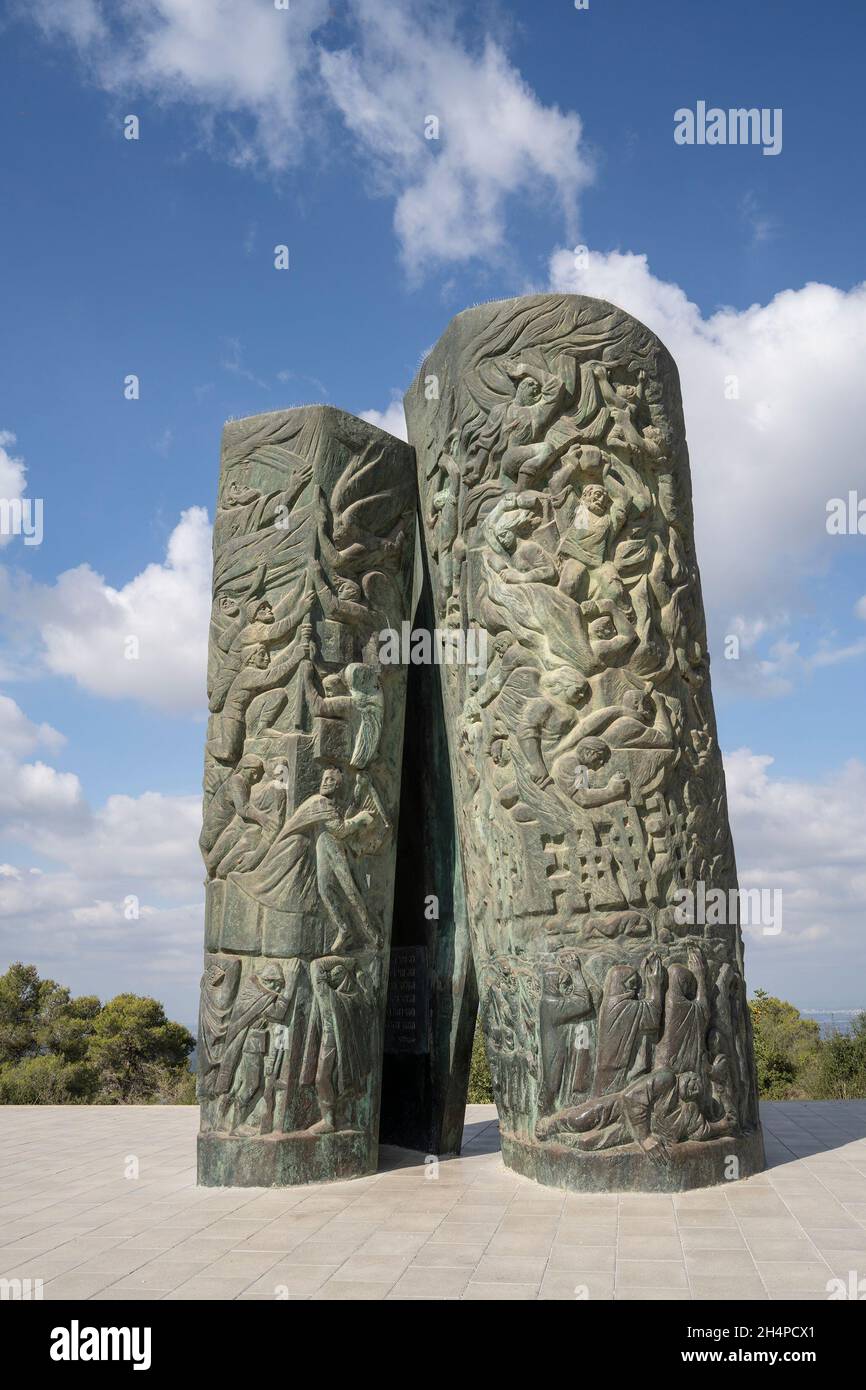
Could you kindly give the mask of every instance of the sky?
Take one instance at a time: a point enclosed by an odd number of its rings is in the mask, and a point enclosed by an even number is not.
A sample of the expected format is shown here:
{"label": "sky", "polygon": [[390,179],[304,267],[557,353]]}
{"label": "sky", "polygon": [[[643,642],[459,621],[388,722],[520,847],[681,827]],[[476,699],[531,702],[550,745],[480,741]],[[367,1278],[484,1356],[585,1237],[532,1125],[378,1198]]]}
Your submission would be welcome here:
{"label": "sky", "polygon": [[[679,363],[694,486],[696,537],[709,625],[713,684],[741,885],[782,892],[782,931],[746,930],[748,984],[815,1010],[866,1007],[866,751],[862,713],[866,651],[866,535],[857,532],[857,501],[866,498],[866,307],[861,76],[866,10],[853,0],[797,0],[696,5],[693,0],[425,4],[407,0],[8,0],[0,26],[0,303],[0,499],[27,498],[42,535],[0,534],[0,969],[21,958],[82,994],[153,993],[184,1023],[194,1021],[204,915],[198,848],[212,520],[222,424],[229,418],[324,400],[404,434],[400,395],[453,314],[478,301],[552,289],[610,298],[658,333]],[[766,109],[782,145],[677,143],[677,111]],[[828,532],[828,504],[853,494],[854,527]],[[288,246],[289,269],[275,268],[275,247]]]}

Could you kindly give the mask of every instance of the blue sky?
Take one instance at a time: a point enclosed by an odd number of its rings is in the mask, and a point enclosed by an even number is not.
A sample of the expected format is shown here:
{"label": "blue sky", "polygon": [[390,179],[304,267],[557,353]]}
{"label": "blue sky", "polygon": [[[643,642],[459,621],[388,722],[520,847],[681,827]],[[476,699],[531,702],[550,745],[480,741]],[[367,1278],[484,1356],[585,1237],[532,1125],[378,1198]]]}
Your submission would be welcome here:
{"label": "blue sky", "polygon": [[[564,1],[431,7],[409,0],[292,0],[287,13],[268,0],[154,0],[144,3],[10,5],[0,37],[2,357],[0,493],[44,499],[44,542],[0,546],[2,782],[0,822],[0,965],[21,956],[79,990],[155,992],[185,1021],[193,1019],[202,919],[197,845],[209,537],[222,422],[229,417],[320,399],[402,428],[397,398],[453,313],[478,300],[555,287],[610,297],[657,330],[679,360],[694,474],[699,549],[712,641],[714,687],[742,882],[784,889],[783,933],[748,936],[747,979],[806,1008],[866,1006],[863,683],[866,666],[866,537],[826,535],[826,500],[865,488],[863,366],[865,351],[861,75],[866,15],[856,4],[774,3],[697,6],[690,0],[592,0],[585,12]],[[783,150],[676,145],[673,112],[698,103],[783,109]],[[290,270],[273,269],[274,245],[290,246]],[[123,661],[122,640],[140,637],[140,661]],[[123,399],[126,374],[140,376],[140,400]],[[724,660],[724,637],[741,636],[739,660]],[[427,115],[439,116],[440,140],[422,138]],[[127,114],[140,117],[140,139],[122,137]],[[123,915],[128,896],[139,898],[138,918]]]}

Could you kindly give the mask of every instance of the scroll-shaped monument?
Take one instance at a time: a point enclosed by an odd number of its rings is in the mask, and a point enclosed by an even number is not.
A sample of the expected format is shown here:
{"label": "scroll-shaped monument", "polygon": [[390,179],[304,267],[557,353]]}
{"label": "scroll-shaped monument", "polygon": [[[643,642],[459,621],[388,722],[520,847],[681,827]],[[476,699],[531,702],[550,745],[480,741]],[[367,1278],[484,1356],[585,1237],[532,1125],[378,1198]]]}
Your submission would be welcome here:
{"label": "scroll-shaped monument", "polygon": [[416,449],[422,518],[439,623],[488,633],[489,664],[483,676],[456,664],[441,667],[466,890],[485,1036],[508,1165],[543,1182],[580,1189],[676,1190],[749,1174],[764,1166],[738,919],[720,925],[690,921],[684,890],[719,889],[735,904],[736,873],[710,689],[704,617],[693,540],[690,479],[676,367],[667,350],[643,325],[609,303],[575,296],[544,295],[485,304],[458,315],[429,355],[405,400],[410,439]]}
{"label": "scroll-shaped monument", "polygon": [[332,407],[310,406],[231,422],[225,426],[216,521],[208,680],[209,708],[201,847],[207,871],[205,956],[199,1035],[199,1182],[210,1185],[268,1185],[355,1176],[375,1169],[388,942],[390,933],[405,694],[405,667],[380,664],[382,630],[399,628],[408,613],[414,543],[414,481],[410,449],[395,438]]}

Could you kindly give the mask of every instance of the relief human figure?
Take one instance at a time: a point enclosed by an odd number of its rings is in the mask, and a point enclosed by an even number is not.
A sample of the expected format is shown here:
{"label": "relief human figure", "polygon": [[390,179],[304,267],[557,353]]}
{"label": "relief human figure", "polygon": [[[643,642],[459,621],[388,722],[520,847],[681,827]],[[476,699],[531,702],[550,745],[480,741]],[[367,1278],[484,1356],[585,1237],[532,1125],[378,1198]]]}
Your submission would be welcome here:
{"label": "relief human figure", "polygon": [[318,792],[305,799],[285,823],[263,865],[251,874],[238,877],[263,904],[282,907],[285,902],[310,903],[313,891],[328,913],[336,933],[332,949],[336,952],[355,949],[358,944],[378,948],[381,943],[380,932],[372,923],[365,899],[355,880],[348,853],[349,843],[355,835],[374,823],[375,815],[366,805],[351,815],[343,814],[337,802],[344,778],[339,768],[329,767],[324,770]]}
{"label": "relief human figure", "polygon": [[503,583],[556,583],[558,572],[553,558],[536,542],[529,539],[539,520],[530,505],[521,505],[521,495],[510,492],[503,495],[487,516],[484,528],[491,550],[488,560],[490,566]]}
{"label": "relief human figure", "polygon": [[[287,691],[284,687],[310,652],[311,626],[302,623],[300,636],[273,663],[267,646],[260,644],[249,648],[244,664],[232,681],[226,694],[222,711],[213,715],[213,731],[206,744],[207,752],[219,762],[234,763],[241,754],[247,733],[255,734],[272,723],[287,702]],[[262,695],[266,695],[266,700],[257,700]]]}
{"label": "relief human figure", "polygon": [[536,1137],[543,1140],[559,1133],[579,1136],[573,1146],[583,1151],[597,1151],[636,1142],[648,1156],[662,1162],[671,1161],[670,1147],[688,1141],[704,1141],[732,1133],[731,1119],[709,1120],[702,1109],[702,1082],[693,1071],[677,1075],[668,1068],[661,1068],[637,1079],[622,1089],[562,1110],[539,1120],[536,1126]]}
{"label": "relief human figure", "polygon": [[725,962],[721,965],[716,978],[714,1000],[714,1017],[720,1041],[719,1050],[727,1056],[737,1095],[740,1099],[740,1115],[743,1124],[752,1124],[755,1120],[753,1095],[750,1080],[746,1019],[748,1006],[745,1001],[745,992],[741,976],[732,964]]}
{"label": "relief human figure", "polygon": [[287,989],[283,968],[276,961],[269,961],[258,972],[250,975],[240,990],[225,1037],[222,1058],[214,1087],[214,1094],[221,1097],[216,1128],[228,1127],[229,1132],[235,1132],[251,1112],[261,1090],[265,1074],[265,1058],[268,1048],[268,1028],[271,1023],[283,1024],[291,1002],[291,989]]}
{"label": "relief human figure", "polygon": [[587,766],[585,755],[588,741],[603,736],[604,747],[640,755],[629,760],[630,784],[633,797],[643,796],[658,787],[660,780],[677,759],[677,743],[668,707],[664,697],[648,682],[643,691],[632,689],[625,692],[620,703],[587,713],[574,725],[557,750],[553,771],[554,780],[565,789],[570,784],[578,791],[587,781],[579,775],[579,765]]}
{"label": "relief human figure", "polygon": [[577,711],[590,699],[591,691],[588,683],[580,673],[569,667],[558,667],[548,672],[525,666],[515,669],[504,682],[497,704],[497,714],[511,731],[514,756],[520,755],[531,779],[543,789],[551,785],[553,778],[549,770],[562,739],[574,728]]}
{"label": "relief human figure", "polygon": [[687,954],[688,966],[676,963],[669,965],[665,1004],[664,1030],[656,1049],[655,1062],[657,1066],[668,1067],[677,1072],[696,1072],[703,1076],[706,1066],[706,1037],[710,1014],[706,974],[706,964],[700,951],[691,948]]}
{"label": "relief human figure", "polygon": [[613,497],[602,484],[588,483],[582,490],[579,503],[570,526],[561,536],[557,551],[560,561],[559,588],[577,602],[588,597],[614,600],[631,618],[633,610],[622,579],[613,560],[615,544],[626,522],[628,507],[621,499]]}
{"label": "relief human figure", "polygon": [[580,607],[587,626],[588,640],[598,667],[602,669],[623,665],[639,640],[638,631],[615,602],[605,599],[583,600]]}
{"label": "relief human figure", "polygon": [[[305,584],[301,597],[294,602],[294,595],[286,593],[274,608],[268,598],[264,596],[245,601],[240,610],[240,620],[233,630],[230,643],[212,685],[209,702],[211,712],[221,711],[231,685],[252,649],[261,646],[268,647],[290,640],[309,613],[317,595],[311,585]],[[305,625],[307,640],[312,630]]]}
{"label": "relief human figure", "polygon": [[477,450],[487,452],[492,460],[499,462],[501,477],[527,486],[556,460],[557,446],[544,440],[544,433],[562,409],[568,393],[564,383],[550,372],[513,358],[506,358],[502,363],[505,373],[516,386],[512,399],[493,408],[476,442]]}
{"label": "relief human figure", "polygon": [[287,798],[284,782],[285,764],[279,759],[273,759],[268,766],[265,774],[251,790],[250,801],[254,817],[253,822],[242,825],[235,823],[237,833],[233,838],[227,831],[222,838],[226,843],[224,852],[220,853],[220,846],[213,852],[214,876],[224,878],[234,871],[247,872],[262,862],[284,823]]}
{"label": "relief human figure", "polygon": [[224,855],[248,825],[262,826],[265,822],[264,813],[253,803],[251,792],[256,783],[260,782],[264,774],[264,763],[257,756],[249,754],[243,756],[237,766],[218,787],[205,808],[199,844],[209,876],[213,876]]}
{"label": "relief human figure", "polygon": [[355,768],[366,768],[378,752],[384,720],[384,695],[377,670],[374,666],[358,662],[350,663],[337,679],[328,678],[328,693],[322,693],[317,686],[315,671],[311,662],[306,661],[301,669],[306,702],[314,717],[345,720],[349,726],[351,749],[348,763]]}
{"label": "relief human figure", "polygon": [[315,1085],[321,1118],[306,1131],[312,1134],[330,1133],[341,1127],[341,1116],[365,1091],[373,1061],[376,1030],[376,1006],[363,972],[355,960],[331,954],[313,961],[310,970],[316,1013],[312,1035],[319,1040],[315,1068]]}
{"label": "relief human figure", "polygon": [[481,1001],[482,1021],[494,1085],[498,1100],[508,1115],[519,1112],[524,1102],[528,1078],[538,1076],[537,1011],[540,1003],[538,985],[534,972],[530,981],[525,970],[516,970],[508,960],[494,961],[483,977]]}
{"label": "relief human figure", "polygon": [[431,554],[437,563],[440,582],[446,597],[446,615],[452,615],[456,606],[458,614],[462,572],[466,556],[466,545],[461,533],[461,502],[463,482],[460,466],[453,453],[457,437],[452,433],[445,442],[445,446],[437,462],[437,470],[440,476],[440,485],[434,488],[428,513],[428,523],[432,539]]}
{"label": "relief human figure", "polygon": [[573,1024],[590,1017],[595,1012],[591,995],[581,973],[579,958],[576,953],[566,950],[558,953],[556,961],[542,970],[542,991],[539,1009],[539,1030],[541,1042],[541,1075],[539,1083],[539,1109],[545,1112],[554,1108],[564,1083],[569,1097],[574,1090],[587,1090],[589,1078],[583,1075],[589,1055],[588,1048],[576,1050]]}
{"label": "relief human figure", "polygon": [[553,767],[554,782],[564,790],[577,805],[586,810],[602,807],[628,798],[630,794],[629,780],[623,773],[615,772],[604,781],[599,774],[611,756],[611,749],[604,740],[593,736],[586,736],[581,738],[573,752],[556,761]]}
{"label": "relief human figure", "polygon": [[238,958],[214,956],[207,960],[201,982],[197,1053],[198,1073],[198,1097],[204,1099],[212,1098],[232,1009],[240,978],[242,963]]}
{"label": "relief human figure", "polygon": [[626,364],[621,362],[612,363],[594,362],[586,365],[595,383],[602,410],[593,427],[592,433],[594,438],[599,438],[599,428],[606,437],[605,441],[608,446],[621,448],[627,454],[643,452],[647,447],[647,442],[637,425],[637,418],[644,402],[646,374],[642,369],[638,372],[637,383],[614,383],[609,372]]}
{"label": "relief human figure", "polygon": [[479,712],[485,710],[500,693],[510,675],[520,667],[533,664],[531,655],[509,631],[503,631],[494,635],[490,643],[490,658],[483,679],[473,678],[474,697]]}
{"label": "relief human figure", "polygon": [[655,952],[649,952],[639,969],[627,964],[614,965],[607,971],[599,1010],[596,1062],[592,1093],[598,1095],[619,1090],[636,1075],[649,1070],[652,1044],[658,1036],[662,1018],[663,966]]}
{"label": "relief human figure", "polygon": [[555,558],[536,541],[526,539],[542,520],[534,513],[534,493],[508,494],[502,496],[481,525],[486,544],[481,551],[482,575],[475,606],[476,615],[492,634],[506,629],[545,666],[569,664],[589,675],[600,667],[588,638],[585,619],[578,603],[558,585],[559,571]]}
{"label": "relief human figure", "polygon": [[725,1049],[725,1041],[717,1030],[710,1028],[707,1041],[710,1060],[709,1069],[709,1082],[716,1112],[716,1118],[723,1117],[731,1121],[734,1125],[739,1126],[739,1119],[735,1081],[735,1071],[730,1058]]}

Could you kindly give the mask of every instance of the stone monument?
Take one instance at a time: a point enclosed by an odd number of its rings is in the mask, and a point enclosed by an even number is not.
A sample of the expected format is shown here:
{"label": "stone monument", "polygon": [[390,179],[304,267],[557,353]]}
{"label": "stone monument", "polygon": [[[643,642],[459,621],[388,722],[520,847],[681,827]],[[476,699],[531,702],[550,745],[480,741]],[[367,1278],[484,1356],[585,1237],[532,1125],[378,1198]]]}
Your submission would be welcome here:
{"label": "stone monument", "polygon": [[415,483],[410,449],[396,438],[329,406],[309,406],[230,422],[225,428],[213,544],[214,560],[208,674],[209,721],[206,744],[201,848],[207,872],[205,957],[199,1031],[199,1182],[208,1185],[273,1185],[359,1176],[376,1167],[383,1035],[405,700],[405,666],[381,662],[381,633],[399,629],[408,615],[415,532]]}
{"label": "stone monument", "polygon": [[[410,440],[416,450],[420,510],[438,625],[487,633],[489,660],[483,674],[466,665],[442,665],[443,698],[481,1018],[499,1111],[505,1164],[544,1183],[584,1190],[679,1190],[748,1175],[764,1166],[736,898],[736,872],[711,695],[705,625],[693,536],[690,478],[676,366],[666,348],[641,324],[611,304],[572,295],[541,295],[480,305],[457,316],[425,360],[405,400]],[[704,919],[695,908],[713,889],[727,908]]]}

